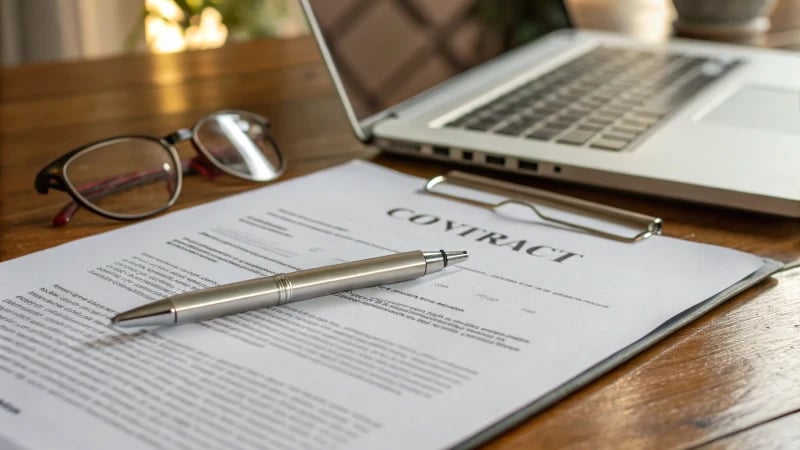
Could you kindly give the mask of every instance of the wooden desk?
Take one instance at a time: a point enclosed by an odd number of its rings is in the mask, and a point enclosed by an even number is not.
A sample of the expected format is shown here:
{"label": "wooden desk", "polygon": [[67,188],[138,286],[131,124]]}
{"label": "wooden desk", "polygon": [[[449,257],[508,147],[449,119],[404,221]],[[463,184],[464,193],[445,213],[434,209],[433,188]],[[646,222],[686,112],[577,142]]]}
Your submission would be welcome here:
{"label": "wooden desk", "polygon": [[[800,443],[800,221],[712,209],[700,206],[505,175],[507,179],[664,217],[667,235],[738,248],[783,261],[793,267],[746,292],[494,442],[488,448],[547,448],[690,447],[697,446],[745,448]],[[351,133],[313,42],[307,38],[285,41],[256,41],[216,50],[165,56],[131,56],[99,61],[29,66],[2,70],[0,116],[0,260],[6,260],[124,225],[82,211],[68,227],[52,228],[49,220],[68,198],[57,191],[45,197],[34,192],[33,176],[45,164],[68,149],[96,139],[127,132],[164,134],[186,126],[211,111],[230,107],[251,110],[272,118],[276,135],[290,160],[286,179],[357,158],[366,158],[408,173],[429,177],[453,167],[447,165],[383,155],[358,143]],[[178,209],[255,187],[251,184],[225,178],[213,182],[194,176],[187,181]]]}

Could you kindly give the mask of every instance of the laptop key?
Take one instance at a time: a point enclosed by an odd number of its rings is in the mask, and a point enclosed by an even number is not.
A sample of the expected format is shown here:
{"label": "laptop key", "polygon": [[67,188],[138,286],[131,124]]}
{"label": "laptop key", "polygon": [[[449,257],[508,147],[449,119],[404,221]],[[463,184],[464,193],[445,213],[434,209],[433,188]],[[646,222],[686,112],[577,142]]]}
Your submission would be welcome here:
{"label": "laptop key", "polygon": [[625,118],[631,118],[639,122],[647,124],[651,126],[657,123],[660,119],[661,115],[654,114],[644,111],[639,110],[635,110],[627,114]]}
{"label": "laptop key", "polygon": [[623,133],[619,133],[612,130],[612,131],[606,133],[601,136],[603,138],[612,140],[623,141],[627,143],[635,139],[636,135],[629,134]]}
{"label": "laptop key", "polygon": [[604,138],[600,138],[593,141],[590,145],[591,147],[608,150],[613,150],[618,151],[623,149],[627,146],[628,142],[626,141]]}
{"label": "laptop key", "polygon": [[579,105],[573,105],[565,111],[565,114],[574,115],[572,116],[582,117],[587,115],[592,112],[592,109],[583,107]]}
{"label": "laptop key", "polygon": [[537,110],[531,109],[527,109],[520,112],[519,115],[520,118],[528,120],[534,120],[538,121],[550,115]]}
{"label": "laptop key", "polygon": [[560,129],[544,127],[536,130],[531,133],[529,133],[526,137],[535,139],[540,140],[549,140],[551,139],[563,131],[563,129]]}
{"label": "laptop key", "polygon": [[557,142],[562,143],[577,145],[581,145],[588,141],[596,132],[585,130],[576,129],[578,130],[573,130],[566,133],[557,140]]}
{"label": "laptop key", "polygon": [[612,132],[631,135],[637,135],[642,133],[646,128],[635,127],[622,124],[620,124],[613,127]]}
{"label": "laptop key", "polygon": [[543,114],[552,115],[562,109],[550,103],[551,102],[547,102],[543,104],[537,104],[531,109],[538,114]]}
{"label": "laptop key", "polygon": [[512,135],[516,136],[521,134],[521,133],[529,128],[528,124],[523,122],[514,122],[503,127],[495,131],[495,132],[499,134]]}
{"label": "laptop key", "polygon": [[581,123],[577,125],[577,129],[589,131],[597,132],[606,127],[604,126],[588,123]]}
{"label": "laptop key", "polygon": [[620,123],[621,126],[627,127],[639,131],[637,132],[642,132],[646,130],[652,126],[656,122],[649,122],[633,119],[626,116]]}
{"label": "laptop key", "polygon": [[587,123],[589,123],[602,126],[606,126],[610,124],[615,121],[615,118],[606,116],[598,115],[591,115],[585,119]]}
{"label": "laptop key", "polygon": [[545,123],[544,126],[548,128],[555,129],[562,131],[568,128],[573,125],[573,122],[567,121],[562,121],[556,118]]}
{"label": "laptop key", "polygon": [[488,121],[480,121],[472,123],[466,125],[465,128],[472,130],[480,131],[484,131],[488,130],[494,126],[497,122],[493,120]]}
{"label": "laptop key", "polygon": [[532,128],[535,126],[539,125],[544,122],[544,118],[529,118],[531,119],[522,118],[521,121],[522,122],[526,124],[526,128]]}
{"label": "laptop key", "polygon": [[617,118],[623,115],[628,112],[629,108],[625,108],[624,106],[614,104],[610,104],[604,106],[596,111],[596,114],[612,118]]}
{"label": "laptop key", "polygon": [[563,122],[571,123],[575,123],[580,120],[583,116],[576,114],[568,112],[565,112],[560,114],[557,118],[558,121]]}

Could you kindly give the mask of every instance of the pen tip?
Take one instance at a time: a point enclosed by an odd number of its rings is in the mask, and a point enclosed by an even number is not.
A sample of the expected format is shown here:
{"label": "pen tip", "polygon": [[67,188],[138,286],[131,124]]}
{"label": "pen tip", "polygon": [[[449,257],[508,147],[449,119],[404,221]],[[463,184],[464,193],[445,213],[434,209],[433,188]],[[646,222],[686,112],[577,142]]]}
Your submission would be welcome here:
{"label": "pen tip", "polygon": [[468,251],[448,251],[440,250],[441,253],[444,259],[444,263],[445,267],[456,264],[458,264],[468,259]]}
{"label": "pen tip", "polygon": [[111,318],[111,324],[123,327],[142,326],[154,326],[171,325],[176,323],[175,312],[171,302],[165,299],[140,306],[131,310],[120,313]]}

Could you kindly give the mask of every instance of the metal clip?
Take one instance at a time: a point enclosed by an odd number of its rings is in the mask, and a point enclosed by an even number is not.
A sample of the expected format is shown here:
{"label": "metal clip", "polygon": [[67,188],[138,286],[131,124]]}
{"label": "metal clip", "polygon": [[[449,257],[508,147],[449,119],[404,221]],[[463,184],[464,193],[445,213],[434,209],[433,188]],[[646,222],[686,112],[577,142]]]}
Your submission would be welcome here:
{"label": "metal clip", "polygon": [[[662,233],[662,219],[577,198],[458,171],[452,171],[447,174],[434,177],[427,181],[424,188],[426,193],[483,207],[497,212],[503,206],[517,204],[531,210],[543,221],[602,237],[624,242],[636,242]],[[460,194],[450,193],[441,188],[446,185],[474,190],[472,194],[465,193],[462,189]],[[495,201],[480,199],[481,193],[504,197]]]}

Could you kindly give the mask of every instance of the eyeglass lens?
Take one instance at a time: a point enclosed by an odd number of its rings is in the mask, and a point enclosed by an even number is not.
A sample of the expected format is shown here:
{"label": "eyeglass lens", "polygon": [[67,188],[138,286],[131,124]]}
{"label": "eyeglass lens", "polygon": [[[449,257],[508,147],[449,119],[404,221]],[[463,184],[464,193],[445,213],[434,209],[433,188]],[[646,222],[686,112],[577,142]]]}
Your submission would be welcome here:
{"label": "eyeglass lens", "polygon": [[146,215],[164,208],[174,200],[179,186],[180,169],[168,148],[157,141],[144,138],[126,137],[103,142],[88,148],[73,157],[64,167],[64,177],[78,195],[87,203],[111,215],[126,217],[136,217]]}
{"label": "eyeglass lens", "polygon": [[215,165],[233,175],[254,181],[267,181],[277,178],[283,170],[283,162],[282,157],[269,138],[267,124],[260,119],[242,112],[224,112],[208,117],[197,124],[195,128],[195,143],[205,151]]}

